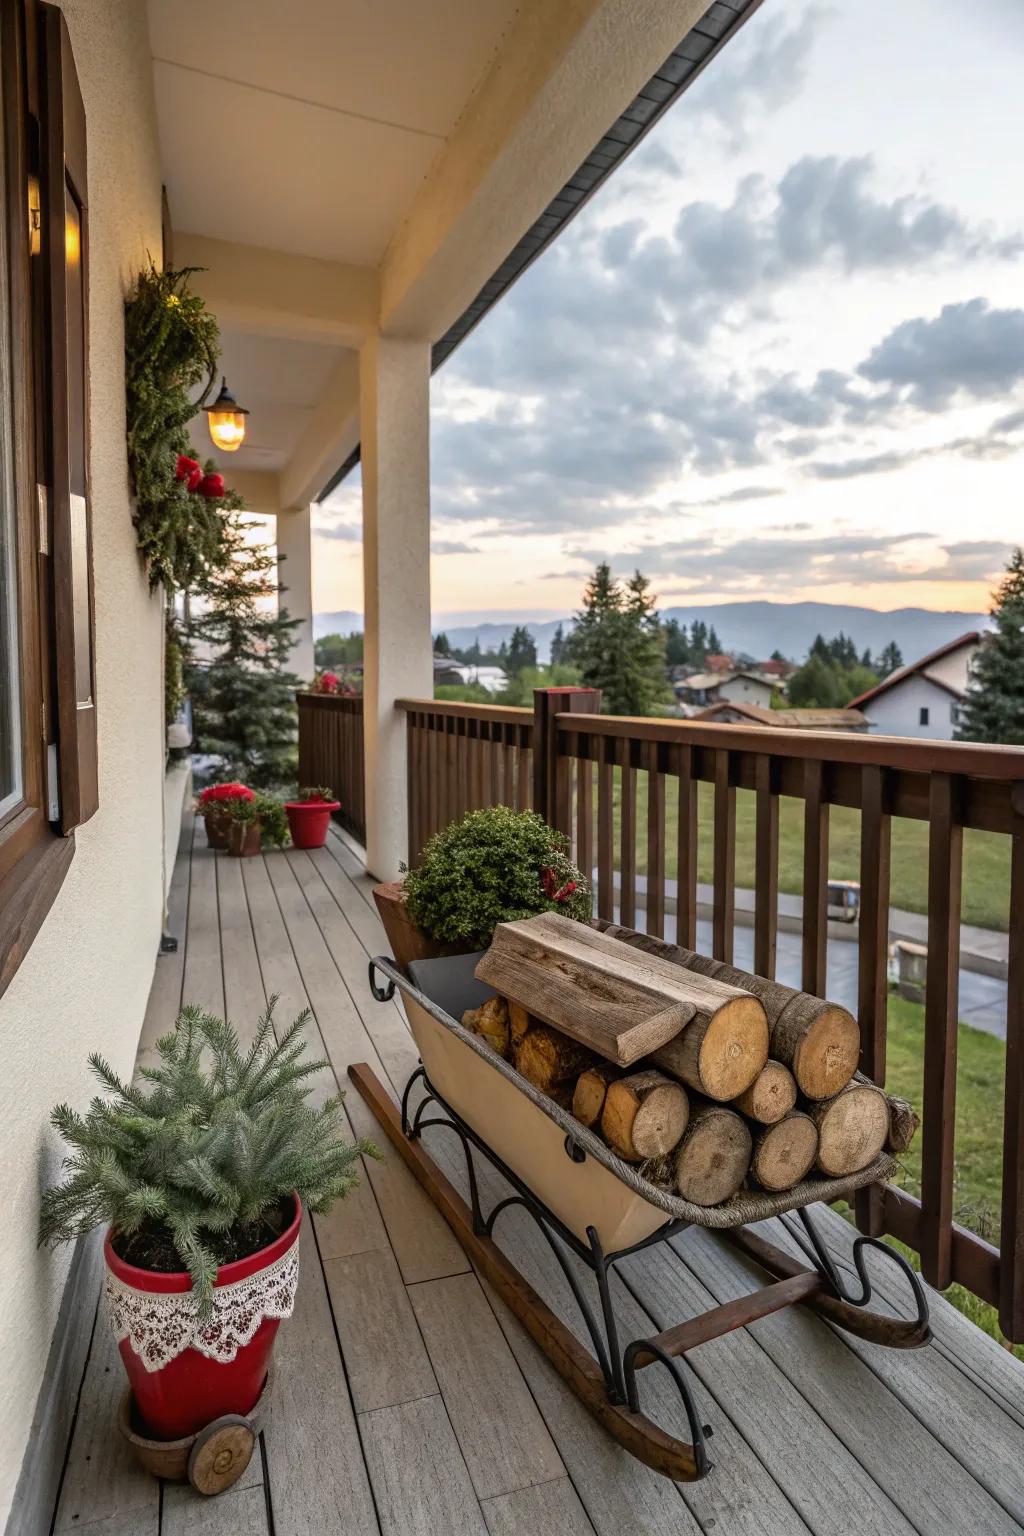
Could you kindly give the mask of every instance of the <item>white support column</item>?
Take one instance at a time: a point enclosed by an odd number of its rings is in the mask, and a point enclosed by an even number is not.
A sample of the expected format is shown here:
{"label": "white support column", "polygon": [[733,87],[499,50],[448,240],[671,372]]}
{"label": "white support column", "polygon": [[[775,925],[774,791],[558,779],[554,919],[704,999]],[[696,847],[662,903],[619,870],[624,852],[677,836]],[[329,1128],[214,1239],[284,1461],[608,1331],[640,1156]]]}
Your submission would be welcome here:
{"label": "white support column", "polygon": [[380,879],[396,879],[400,862],[407,858],[406,726],[404,717],[393,705],[401,696],[433,697],[433,678],[429,560],[430,516],[429,459],[429,401],[430,347],[428,341],[373,336],[360,351],[360,388],[365,634],[364,711],[367,846],[367,868]]}
{"label": "white support column", "polygon": [[308,506],[279,511],[276,518],[276,541],[279,560],[283,561],[280,570],[280,579],[285,589],[280,602],[292,618],[302,620],[301,627],[293,631],[295,643],[289,659],[289,668],[305,682],[312,680],[315,668],[313,639],[311,541],[310,520],[312,509]]}

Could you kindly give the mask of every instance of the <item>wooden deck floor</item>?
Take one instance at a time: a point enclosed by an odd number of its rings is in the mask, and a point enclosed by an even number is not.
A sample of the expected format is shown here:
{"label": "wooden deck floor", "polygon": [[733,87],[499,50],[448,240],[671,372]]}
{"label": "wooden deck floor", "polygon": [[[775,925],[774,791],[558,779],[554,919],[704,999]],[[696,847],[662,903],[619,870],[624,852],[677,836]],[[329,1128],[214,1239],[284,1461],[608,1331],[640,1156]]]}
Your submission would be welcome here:
{"label": "wooden deck floor", "polygon": [[[713,1428],[711,1475],[697,1485],[675,1486],[630,1459],[590,1419],[502,1305],[478,1282],[460,1246],[391,1152],[368,1167],[360,1191],[304,1232],[299,1305],[278,1343],[273,1417],[241,1487],[207,1502],[182,1486],[160,1485],[135,1468],[114,1429],[114,1412],[123,1377],[102,1313],[97,1320],[55,1521],[55,1531],[105,1536],[595,1536],[805,1536],[998,1536],[1024,1531],[1024,1368],[938,1297],[933,1297],[934,1344],[906,1355],[853,1341],[797,1308],[701,1347],[691,1357],[700,1414]],[[386,948],[356,849],[334,832],[327,849],[239,861],[183,846],[174,879],[170,928],[180,939],[178,953],[159,960],[141,1046],[145,1054],[184,998],[251,1026],[270,994],[279,994],[282,1020],[312,1007],[317,1043],[344,1087],[348,1062],[365,1059],[398,1092],[417,1060],[399,1005],[374,1003],[367,988],[366,957]],[[758,1273],[709,1233],[689,1230],[673,1244],[623,1263],[616,1291],[626,1338],[654,1330],[754,1287]],[[582,1329],[546,1248],[513,1215],[502,1238],[521,1269],[574,1329]],[[666,1379],[653,1370],[644,1376],[645,1403],[652,1415],[685,1431]],[[373,1135],[373,1119],[354,1091],[346,1102],[354,1130]],[[825,1210],[821,1217],[847,1246],[851,1229]],[[430,1151],[454,1170],[450,1150],[435,1131]],[[881,1305],[905,1304],[885,1276]]]}

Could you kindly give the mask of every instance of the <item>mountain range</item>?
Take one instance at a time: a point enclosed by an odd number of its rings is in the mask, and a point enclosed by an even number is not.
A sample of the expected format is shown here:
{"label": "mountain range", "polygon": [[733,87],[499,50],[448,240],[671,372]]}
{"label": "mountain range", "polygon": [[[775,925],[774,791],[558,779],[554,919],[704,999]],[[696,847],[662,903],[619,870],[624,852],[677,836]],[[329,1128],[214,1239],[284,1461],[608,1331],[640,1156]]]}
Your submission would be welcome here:
{"label": "mountain range", "polygon": [[[863,607],[813,602],[783,603],[752,601],[688,607],[669,607],[661,611],[662,620],[673,618],[689,627],[696,619],[713,626],[725,649],[764,659],[776,649],[795,661],[803,660],[817,633],[830,639],[841,631],[852,638],[860,652],[867,648],[876,654],[892,639],[908,663],[967,631],[987,626],[985,614],[912,608],[883,611]],[[483,649],[495,649],[510,639],[514,626],[523,622],[535,640],[540,662],[549,660],[551,640],[559,621],[568,630],[570,617],[535,620],[503,613],[479,622],[467,623],[465,614],[439,614],[434,617],[434,632],[445,631],[452,646],[462,650],[477,641]],[[314,635],[361,631],[363,616],[351,610],[315,614]]]}

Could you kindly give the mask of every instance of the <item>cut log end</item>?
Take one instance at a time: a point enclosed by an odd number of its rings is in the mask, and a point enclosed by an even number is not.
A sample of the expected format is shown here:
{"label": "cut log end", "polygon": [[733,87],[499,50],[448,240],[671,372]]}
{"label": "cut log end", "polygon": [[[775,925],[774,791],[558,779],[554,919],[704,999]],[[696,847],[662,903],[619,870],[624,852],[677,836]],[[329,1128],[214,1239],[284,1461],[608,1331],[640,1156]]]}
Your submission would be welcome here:
{"label": "cut log end", "polygon": [[596,1059],[593,1053],[569,1037],[546,1025],[533,1025],[517,1040],[512,1048],[513,1063],[518,1072],[545,1093],[553,1094],[555,1089],[563,1089],[561,1093],[555,1095],[560,1102],[571,1103],[573,1095],[573,1084],[580,1073],[593,1065]]}
{"label": "cut log end", "polygon": [[888,1101],[890,1119],[888,1136],[886,1144],[887,1150],[894,1154],[899,1155],[906,1153],[909,1149],[920,1124],[920,1116],[909,1102],[899,1097],[889,1096]]}
{"label": "cut log end", "polygon": [[779,1061],[769,1060],[749,1088],[735,1099],[735,1107],[748,1117],[764,1125],[772,1125],[783,1119],[795,1106],[797,1094],[796,1082],[790,1070]]}
{"label": "cut log end", "polygon": [[493,997],[476,1009],[465,1011],[461,1020],[463,1027],[469,1030],[488,1043],[501,1057],[508,1058],[510,1038],[509,1031],[509,1011],[505,1000],[499,997]]}
{"label": "cut log end", "polygon": [[772,1053],[790,1067],[801,1092],[809,1099],[818,1100],[833,1097],[850,1081],[857,1066],[860,1048],[859,1028],[854,1017],[844,1008],[801,994],[783,1012],[772,1033]]}
{"label": "cut log end", "polygon": [[676,1155],[675,1166],[675,1184],[679,1195],[697,1205],[714,1206],[730,1198],[740,1187],[748,1171],[752,1149],[751,1133],[741,1116],[722,1105],[710,1104],[694,1109]]}
{"label": "cut log end", "polygon": [[883,1091],[869,1083],[852,1082],[830,1100],[809,1106],[809,1112],[818,1127],[819,1141],[816,1165],[821,1172],[832,1177],[840,1177],[857,1172],[869,1165],[881,1152],[889,1135],[890,1119],[888,1102]]}
{"label": "cut log end", "polygon": [[806,1176],[814,1164],[818,1148],[818,1131],[813,1119],[804,1112],[793,1110],[755,1135],[750,1170],[751,1178],[764,1189],[773,1192],[783,1191],[791,1188]]}
{"label": "cut log end", "polygon": [[611,1063],[599,1062],[581,1074],[575,1085],[572,1103],[572,1113],[580,1123],[589,1128],[599,1125],[604,1106],[609,1084],[622,1075],[622,1070]]}
{"label": "cut log end", "polygon": [[652,1054],[657,1065],[709,1099],[724,1102],[731,1100],[751,1086],[765,1066],[769,1049],[768,1026],[763,1007],[755,998],[746,996],[729,999],[709,1015],[699,1015],[673,1040]]}
{"label": "cut log end", "polygon": [[640,1161],[665,1156],[677,1145],[687,1125],[689,1105],[685,1091],[678,1083],[656,1071],[650,1070],[632,1074],[609,1083],[601,1119],[602,1132],[611,1146],[628,1161]]}

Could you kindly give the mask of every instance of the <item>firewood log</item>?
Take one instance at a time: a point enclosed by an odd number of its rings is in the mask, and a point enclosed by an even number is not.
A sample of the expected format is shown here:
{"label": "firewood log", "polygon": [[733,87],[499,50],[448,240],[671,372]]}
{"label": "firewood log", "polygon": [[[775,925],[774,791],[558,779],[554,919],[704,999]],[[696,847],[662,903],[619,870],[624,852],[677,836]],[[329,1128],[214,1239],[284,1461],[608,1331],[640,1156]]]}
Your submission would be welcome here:
{"label": "firewood log", "polygon": [[[506,998],[509,1014],[510,1040],[513,1047],[525,1034],[531,1023],[531,1014],[522,1005]],[[532,1020],[535,1023],[540,1021]]]}
{"label": "firewood log", "polygon": [[601,1121],[602,1133],[611,1146],[629,1162],[664,1156],[676,1146],[686,1127],[689,1114],[689,1104],[685,1090],[675,1081],[654,1070],[646,1070],[613,1080],[608,1086]]}
{"label": "firewood log", "polygon": [[818,1131],[813,1119],[806,1112],[791,1110],[777,1121],[754,1132],[750,1179],[767,1191],[776,1192],[790,1189],[807,1175],[814,1164],[818,1148]]}
{"label": "firewood log", "polygon": [[559,1102],[571,1104],[573,1084],[580,1073],[595,1063],[597,1057],[583,1046],[546,1024],[532,1024],[511,1049],[515,1069],[542,1091],[558,1098]]}
{"label": "firewood log", "polygon": [[580,1075],[575,1086],[572,1103],[572,1113],[579,1122],[589,1128],[599,1125],[609,1084],[622,1075],[622,1070],[609,1062],[598,1062]]}
{"label": "firewood log", "polygon": [[509,1058],[509,1013],[506,1001],[498,996],[487,1000],[480,1008],[465,1011],[461,1021],[464,1027],[481,1037],[502,1057]]}
{"label": "firewood log", "polygon": [[872,1162],[885,1146],[890,1127],[889,1106],[883,1091],[871,1083],[854,1081],[828,1100],[808,1103],[806,1108],[820,1132],[816,1166],[825,1175],[837,1177],[857,1172]]}
{"label": "firewood log", "polygon": [[[886,1094],[889,1110],[889,1132],[886,1142],[886,1150],[897,1156],[907,1152],[920,1125],[920,1115],[906,1099],[894,1095]],[[875,1086],[864,1074],[858,1071],[854,1076],[854,1081]]]}
{"label": "firewood log", "polygon": [[675,1187],[682,1197],[700,1206],[712,1206],[728,1199],[738,1190],[748,1171],[752,1149],[751,1133],[744,1119],[733,1110],[716,1103],[702,1103],[692,1108],[688,1124],[675,1155]]}
{"label": "firewood log", "polygon": [[851,1079],[859,1057],[859,1030],[855,1019],[845,1008],[677,946],[596,919],[598,931],[620,939],[658,961],[666,961],[710,979],[742,989],[757,998],[764,1007],[770,1030],[772,1056],[790,1067],[804,1096],[815,1099],[833,1096]]}
{"label": "firewood log", "polygon": [[763,1125],[772,1125],[779,1121],[792,1110],[796,1102],[797,1088],[795,1080],[789,1069],[779,1061],[769,1059],[758,1076],[748,1089],[736,1097],[732,1105],[749,1118]]}
{"label": "firewood log", "polygon": [[717,1102],[732,1100],[751,1086],[765,1067],[769,1050],[768,1029],[763,1008],[754,998],[735,1002],[712,1013],[699,1012],[690,1024],[673,1040],[651,1053],[651,1059],[663,1070],[678,1078],[690,1088]]}

